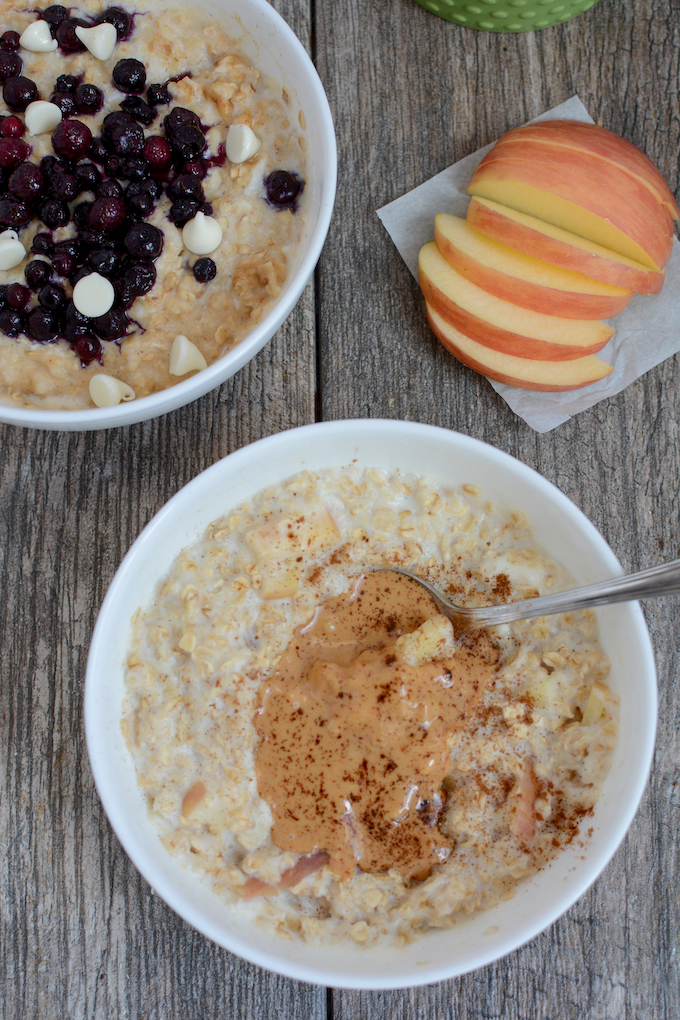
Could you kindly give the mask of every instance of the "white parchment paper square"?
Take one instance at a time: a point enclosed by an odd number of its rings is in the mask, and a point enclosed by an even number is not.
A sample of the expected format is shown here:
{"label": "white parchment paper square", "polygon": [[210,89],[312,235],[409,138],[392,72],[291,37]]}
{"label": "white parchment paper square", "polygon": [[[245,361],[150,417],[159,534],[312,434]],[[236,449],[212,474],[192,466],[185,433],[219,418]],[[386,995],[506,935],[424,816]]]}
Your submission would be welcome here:
{"label": "white parchment paper square", "polygon": [[[680,350],[680,244],[675,238],[671,257],[666,267],[666,279],[661,294],[656,296],[635,296],[627,307],[610,322],[617,332],[598,355],[613,366],[613,371],[606,379],[582,389],[564,393],[544,393],[525,390],[490,381],[493,387],[516,413],[538,432],[546,432],[566,421],[573,415],[622,390],[637,378]],[[418,254],[421,247],[434,238],[434,217],[439,211],[465,218],[470,199],[466,192],[472,173],[486,153],[492,148],[491,144],[464,158],[409,193],[378,210],[378,215],[412,274],[417,279]],[[534,120],[569,119],[593,122],[579,97],[572,98]]]}

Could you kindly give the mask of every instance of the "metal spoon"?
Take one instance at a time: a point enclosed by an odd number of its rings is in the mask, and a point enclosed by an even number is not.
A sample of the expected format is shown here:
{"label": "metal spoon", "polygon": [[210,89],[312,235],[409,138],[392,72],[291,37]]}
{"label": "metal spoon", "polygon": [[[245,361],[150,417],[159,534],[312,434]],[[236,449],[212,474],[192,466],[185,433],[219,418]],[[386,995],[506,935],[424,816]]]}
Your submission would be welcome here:
{"label": "metal spoon", "polygon": [[459,640],[469,631],[530,618],[583,609],[601,605],[644,598],[654,598],[664,595],[680,593],[680,558],[669,563],[583,587],[540,597],[499,605],[477,608],[461,607],[447,600],[433,585],[411,572],[397,568],[386,568],[407,576],[421,584],[432,596],[440,613],[452,621],[455,639]]}

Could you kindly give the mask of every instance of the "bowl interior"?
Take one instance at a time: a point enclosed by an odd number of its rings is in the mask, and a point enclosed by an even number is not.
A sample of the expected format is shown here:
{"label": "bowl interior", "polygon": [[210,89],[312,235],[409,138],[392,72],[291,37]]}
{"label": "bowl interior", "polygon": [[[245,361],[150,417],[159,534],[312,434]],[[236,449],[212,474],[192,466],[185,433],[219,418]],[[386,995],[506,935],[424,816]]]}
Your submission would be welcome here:
{"label": "bowl interior", "polygon": [[220,22],[234,39],[238,50],[251,59],[258,69],[282,83],[290,96],[291,119],[302,115],[307,141],[307,180],[304,199],[306,227],[295,263],[276,303],[248,337],[207,368],[163,391],[110,408],[70,411],[43,411],[0,404],[0,421],[30,427],[71,431],[91,430],[125,425],[155,417],[182,406],[210,391],[233,375],[257,354],[285,320],[297,302],[317,262],[327,233],[335,195],[337,159],[333,122],[325,93],[311,60],[292,30],[265,0],[191,0],[198,7],[206,10]]}
{"label": "bowl interior", "polygon": [[652,648],[639,605],[623,604],[598,610],[602,643],[612,662],[611,683],[621,698],[621,733],[615,759],[589,827],[593,830],[585,845],[568,847],[547,868],[519,888],[514,898],[444,931],[434,931],[404,949],[328,949],[280,940],[233,921],[212,895],[165,851],[147,818],[145,804],[136,784],[132,761],[120,731],[124,659],[131,615],[150,595],[181,549],[200,537],[209,523],[265,486],[281,481],[299,470],[346,465],[350,462],[426,475],[447,484],[477,483],[496,504],[522,510],[532,519],[537,540],[584,585],[621,572],[618,562],[598,532],[562,493],[526,466],[485,444],[443,429],[410,423],[364,420],[313,425],[270,437],[232,454],[195,478],[163,508],[133,545],[109,589],[95,630],[87,670],[85,718],[88,746],[97,787],[109,818],[130,857],[154,889],[189,922],[219,944],[257,964],[298,979],[354,989],[404,987],[452,977],[486,964],[523,944],[562,914],[588,887],[613,855],[635,814],[650,768],[656,721],[656,679]]}

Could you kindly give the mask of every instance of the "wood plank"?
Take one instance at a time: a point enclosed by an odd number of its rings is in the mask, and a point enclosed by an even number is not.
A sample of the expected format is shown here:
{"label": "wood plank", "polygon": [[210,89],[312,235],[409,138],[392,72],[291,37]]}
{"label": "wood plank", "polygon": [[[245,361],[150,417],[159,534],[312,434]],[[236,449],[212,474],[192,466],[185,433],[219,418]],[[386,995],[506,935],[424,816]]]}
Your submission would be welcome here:
{"label": "wood plank", "polygon": [[[406,418],[452,428],[492,443],[540,471],[568,494],[599,527],[628,569],[680,556],[677,356],[619,394],[544,436],[532,432],[480,378],[450,359],[426,328],[419,291],[374,211],[506,130],[579,93],[595,118],[639,144],[677,187],[678,122],[671,7],[642,2],[633,8],[604,2],[566,26],[521,36],[474,33],[440,21],[407,0],[386,4],[347,3],[317,6],[318,67],[328,90],[338,132],[340,163],[338,204],[319,272],[321,370],[324,418],[367,417]],[[333,992],[333,1020],[436,1020],[481,1017],[497,1020],[674,1020],[680,1013],[680,984],[675,956],[679,921],[677,832],[680,770],[677,628],[678,598],[666,599],[646,610],[657,655],[661,693],[659,743],[649,789],[626,842],[592,890],[558,924],[507,959],[466,978],[418,990],[379,993]]]}

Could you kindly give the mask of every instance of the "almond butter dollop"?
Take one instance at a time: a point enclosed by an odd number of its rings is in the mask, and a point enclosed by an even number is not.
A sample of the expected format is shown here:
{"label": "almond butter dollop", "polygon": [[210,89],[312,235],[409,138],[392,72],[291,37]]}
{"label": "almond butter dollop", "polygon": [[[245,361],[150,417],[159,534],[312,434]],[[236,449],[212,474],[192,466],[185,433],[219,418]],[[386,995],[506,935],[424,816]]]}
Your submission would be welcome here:
{"label": "almond butter dollop", "polygon": [[497,667],[498,652],[484,631],[454,650],[451,624],[439,615],[433,601],[417,582],[390,571],[378,571],[358,577],[349,592],[319,605],[309,623],[297,629],[272,676],[264,683],[255,722],[261,739],[256,766],[259,793],[271,806],[274,820],[272,839],[279,848],[302,854],[324,851],[329,855],[329,868],[343,879],[352,875],[355,865],[367,873],[395,869],[408,878],[422,879],[449,856],[454,841],[438,827],[446,794],[441,785],[450,768],[450,737],[469,721]]}

